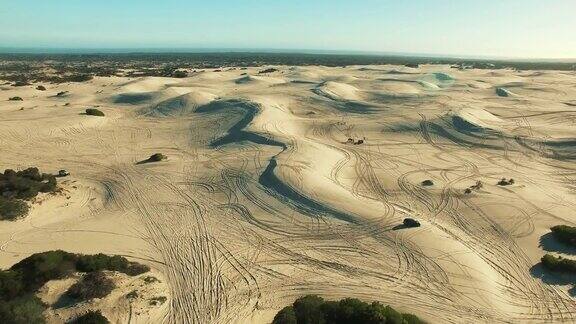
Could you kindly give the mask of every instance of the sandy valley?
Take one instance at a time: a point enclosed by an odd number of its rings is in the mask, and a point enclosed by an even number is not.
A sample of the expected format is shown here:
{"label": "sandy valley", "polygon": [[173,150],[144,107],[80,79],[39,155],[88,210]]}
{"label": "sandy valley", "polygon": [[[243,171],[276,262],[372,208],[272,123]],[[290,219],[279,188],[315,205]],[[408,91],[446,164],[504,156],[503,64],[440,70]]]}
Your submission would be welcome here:
{"label": "sandy valley", "polygon": [[[376,300],[434,323],[576,322],[575,282],[544,271],[538,262],[548,250],[557,255],[569,255],[575,251],[558,250],[548,239],[550,225],[576,225],[576,134],[576,73],[572,71],[533,71],[457,69],[444,65],[425,65],[415,68],[388,66],[308,67],[276,66],[262,74],[260,68],[191,71],[187,78],[142,77],[98,77],[82,83],[45,84],[47,91],[36,91],[37,84],[19,87],[0,85],[0,169],[23,169],[34,165],[47,173],[67,169],[71,175],[60,180],[61,195],[40,195],[26,218],[0,222],[0,268],[6,268],[33,253],[60,249],[72,252],[117,254],[150,266],[161,280],[168,300],[163,307],[149,307],[130,315],[133,323],[270,323],[277,311],[307,293],[329,298],[355,297],[369,301]],[[102,313],[123,323],[127,318],[113,314],[116,301],[112,295]],[[168,157],[158,163],[138,163],[158,152]],[[422,223],[417,229],[400,226],[408,216]],[[84,115],[85,108],[97,108],[106,114],[102,117]],[[514,179],[513,185],[497,185],[501,178]],[[8,101],[17,95],[23,101]]]}

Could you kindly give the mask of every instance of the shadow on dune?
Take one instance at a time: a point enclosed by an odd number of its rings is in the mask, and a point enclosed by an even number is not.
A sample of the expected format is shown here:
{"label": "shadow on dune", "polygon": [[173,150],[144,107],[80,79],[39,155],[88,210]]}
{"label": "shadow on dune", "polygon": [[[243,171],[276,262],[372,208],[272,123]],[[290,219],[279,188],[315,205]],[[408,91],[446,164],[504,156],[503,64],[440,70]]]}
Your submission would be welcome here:
{"label": "shadow on dune", "polygon": [[[544,268],[540,262],[530,268],[530,274],[534,277],[539,279],[543,281],[544,283],[552,285],[567,285],[576,283],[576,275],[550,271]],[[572,291],[575,289],[571,289]]]}
{"label": "shadow on dune", "polygon": [[144,103],[153,99],[153,94],[151,93],[126,93],[124,94],[120,94],[115,96],[112,101],[117,104],[130,104],[135,105]]}
{"label": "shadow on dune", "polygon": [[259,183],[268,189],[269,193],[278,199],[289,205],[303,214],[308,215],[313,217],[324,216],[332,217],[350,223],[356,223],[356,219],[352,216],[329,207],[301,194],[288,185],[283,182],[274,174],[274,170],[277,166],[277,161],[273,157],[265,170],[261,175],[259,179]]}
{"label": "shadow on dune", "polygon": [[560,242],[555,238],[551,232],[546,234],[540,237],[539,243],[539,247],[546,251],[553,252],[557,252],[576,255],[576,247],[572,247],[567,245]]}
{"label": "shadow on dune", "polygon": [[252,142],[258,144],[281,147],[283,150],[286,149],[286,145],[280,142],[252,132],[245,131],[244,128],[249,125],[260,110],[260,106],[256,103],[244,100],[232,99],[234,100],[215,101],[201,107],[196,110],[197,113],[211,113],[232,112],[240,110],[243,114],[242,118],[228,130],[226,135],[214,141],[210,145],[212,148],[234,143],[244,141]]}
{"label": "shadow on dune", "polygon": [[58,299],[52,306],[54,309],[58,309],[67,308],[73,306],[79,302],[75,299],[71,297],[66,293],[63,293]]}

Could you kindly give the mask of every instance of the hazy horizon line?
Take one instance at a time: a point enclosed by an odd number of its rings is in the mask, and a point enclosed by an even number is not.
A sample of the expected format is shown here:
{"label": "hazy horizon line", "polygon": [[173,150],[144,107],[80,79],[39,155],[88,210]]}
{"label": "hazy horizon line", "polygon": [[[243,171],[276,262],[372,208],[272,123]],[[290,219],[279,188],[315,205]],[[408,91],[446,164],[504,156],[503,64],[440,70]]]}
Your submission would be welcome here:
{"label": "hazy horizon line", "polygon": [[508,60],[530,62],[555,62],[576,63],[576,58],[549,58],[545,57],[539,58],[484,55],[435,54],[431,53],[399,52],[377,51],[349,50],[342,50],[298,49],[276,48],[253,48],[221,47],[40,47],[0,46],[0,54],[55,54],[59,55],[74,54],[90,54],[94,55],[103,54],[201,54],[220,53],[287,54],[337,55],[358,55],[391,56],[423,58],[439,58],[481,60]]}

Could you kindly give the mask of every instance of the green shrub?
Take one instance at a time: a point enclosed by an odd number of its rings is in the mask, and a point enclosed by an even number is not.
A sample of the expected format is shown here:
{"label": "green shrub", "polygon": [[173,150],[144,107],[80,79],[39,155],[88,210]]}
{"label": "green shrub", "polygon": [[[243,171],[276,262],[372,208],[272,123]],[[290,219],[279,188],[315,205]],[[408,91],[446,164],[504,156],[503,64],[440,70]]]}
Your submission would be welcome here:
{"label": "green shrub", "polygon": [[64,82],[83,82],[88,81],[93,79],[93,76],[88,74],[81,74],[77,75],[73,75],[69,76],[63,78]]}
{"label": "green shrub", "polygon": [[158,162],[167,159],[167,158],[168,157],[161,153],[155,153],[149,157],[147,161],[152,162]]}
{"label": "green shrub", "polygon": [[433,186],[434,184],[432,180],[428,179],[421,182],[422,186]]}
{"label": "green shrub", "polygon": [[28,214],[29,208],[28,204],[21,200],[9,199],[3,198],[5,197],[0,196],[0,220],[14,220],[24,216]]}
{"label": "green shrub", "polygon": [[150,299],[150,305],[154,305],[155,306],[164,304],[167,300],[167,297],[163,296],[155,296]]}
{"label": "green shrub", "polygon": [[0,220],[13,220],[27,214],[29,209],[27,204],[21,200],[29,200],[37,196],[39,192],[53,192],[57,190],[57,181],[55,175],[41,173],[37,168],[34,167],[19,171],[15,171],[11,169],[6,169],[3,174],[0,174]]}
{"label": "green shrub", "polygon": [[95,108],[89,108],[84,112],[88,115],[93,116],[98,116],[102,117],[106,115],[101,111]]}
{"label": "green shrub", "polygon": [[0,298],[0,323],[7,324],[27,324],[32,323],[36,324],[45,323],[45,320],[43,316],[43,312],[45,307],[39,298],[31,294],[29,295],[21,296],[13,299],[1,300]]}
{"label": "green shrub", "polygon": [[126,295],[126,298],[129,299],[134,299],[138,298],[138,292],[135,290],[132,291]]}
{"label": "green shrub", "polygon": [[292,306],[288,306],[286,307],[285,307],[277,313],[273,320],[272,324],[296,324],[298,323],[294,309]]}
{"label": "green shrub", "polygon": [[62,279],[76,271],[76,255],[64,251],[59,250],[55,251],[51,251],[35,254],[17,263],[9,269],[21,273],[26,292],[32,292],[44,285],[47,281],[57,279]]}
{"label": "green shrub", "polygon": [[278,69],[272,68],[268,68],[263,70],[262,70],[257,73],[262,74],[264,74],[271,73],[279,71]]}
{"label": "green shrub", "polygon": [[9,98],[9,101],[22,101],[24,100],[20,97],[17,96]]}
{"label": "green shrub", "polygon": [[188,76],[188,73],[185,71],[179,70],[177,70],[173,72],[172,77],[177,78],[184,78]]}
{"label": "green shrub", "polygon": [[19,272],[15,271],[5,270],[0,270],[0,300],[4,299],[7,300],[15,298],[23,293],[24,287],[22,280],[22,276]]}
{"label": "green shrub", "polygon": [[350,323],[379,324],[395,323],[402,324],[415,324],[426,323],[413,314],[401,314],[389,306],[385,306],[376,301],[370,304],[354,298],[346,298],[339,301],[325,301],[320,297],[312,295],[308,295],[300,298],[295,301],[292,306],[284,307],[275,317],[272,324],[346,324]]}
{"label": "green shrub", "polygon": [[85,314],[67,323],[70,324],[108,324],[110,323],[108,319],[104,316],[103,316],[99,310],[95,311],[91,310],[92,311],[89,311]]}
{"label": "green shrub", "polygon": [[118,271],[122,271],[128,267],[128,260],[123,257],[119,256],[109,256],[101,253],[94,255],[85,255],[79,256],[77,263],[77,270],[84,272],[90,272],[103,270]]}
{"label": "green shrub", "polygon": [[549,254],[545,254],[541,259],[543,267],[551,271],[569,273],[576,274],[576,261],[574,260],[567,259],[560,257],[556,257]]}
{"label": "green shrub", "polygon": [[[103,254],[92,256],[82,255],[58,250],[34,254],[13,265],[9,270],[0,270],[0,323],[44,323],[42,312],[45,306],[33,294],[49,280],[64,278],[77,271],[89,273],[69,290],[71,296],[82,299],[106,296],[113,288],[113,282],[104,276],[101,270],[114,270],[132,275],[149,271],[148,267],[134,262],[130,262],[121,256],[107,256]],[[78,322],[82,323],[93,323],[91,322]]]}
{"label": "green shrub", "polygon": [[110,294],[115,287],[114,281],[107,277],[105,273],[101,271],[97,271],[88,273],[77,282],[70,287],[66,293],[71,297],[78,300],[87,300],[95,298],[102,298]]}
{"label": "green shrub", "polygon": [[568,245],[575,246],[576,246],[576,227],[569,226],[565,225],[556,225],[558,226],[553,226],[551,229],[553,236],[559,241]]}
{"label": "green shrub", "polygon": [[125,273],[132,276],[141,274],[149,271],[150,270],[148,266],[129,261],[125,258],[120,256],[110,256],[103,254],[97,254],[95,255],[80,255],[76,264],[78,271],[86,272],[90,272],[103,270],[116,271]]}

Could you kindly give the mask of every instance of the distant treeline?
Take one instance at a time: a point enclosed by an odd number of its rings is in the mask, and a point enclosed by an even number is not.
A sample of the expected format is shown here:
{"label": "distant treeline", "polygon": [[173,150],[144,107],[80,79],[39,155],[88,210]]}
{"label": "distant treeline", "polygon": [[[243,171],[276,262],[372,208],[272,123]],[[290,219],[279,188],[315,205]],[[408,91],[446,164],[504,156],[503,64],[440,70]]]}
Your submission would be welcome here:
{"label": "distant treeline", "polygon": [[383,55],[337,54],[264,53],[220,52],[222,53],[113,53],[91,54],[42,54],[8,53],[0,54],[0,61],[23,62],[58,62],[63,63],[70,62],[91,64],[96,63],[103,63],[117,65],[141,63],[135,65],[164,64],[169,63],[181,68],[205,68],[238,67],[273,65],[293,65],[298,66],[313,65],[332,66],[365,65],[382,65],[389,64],[408,65],[412,66],[416,64],[445,64],[478,68],[494,69],[509,68],[521,70],[576,70],[576,62],[540,61],[535,62],[508,60],[445,58],[420,56]]}

